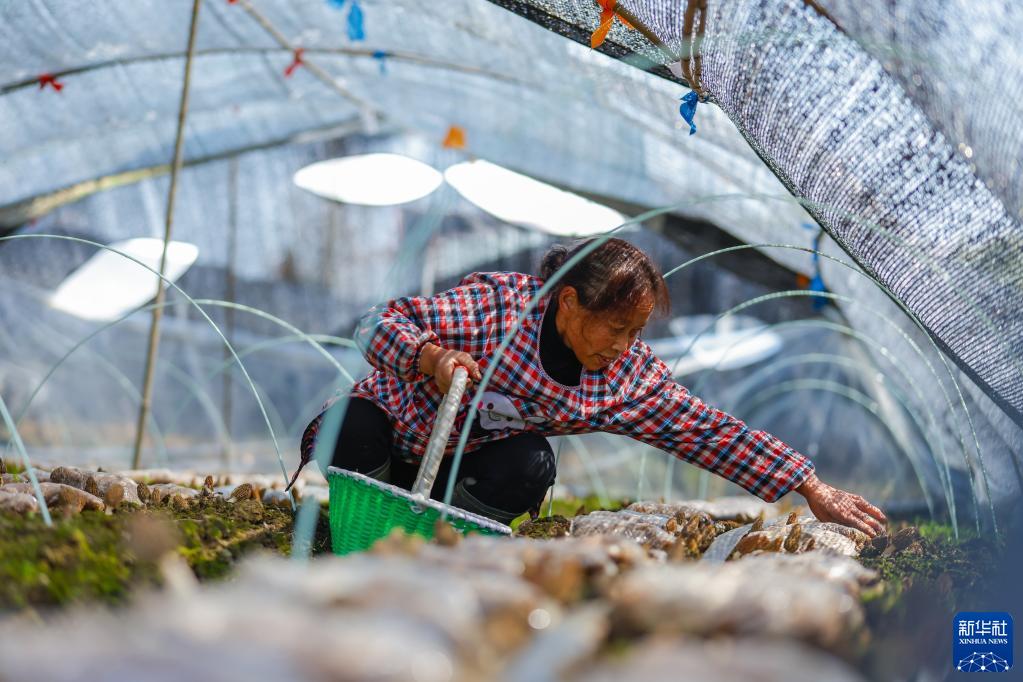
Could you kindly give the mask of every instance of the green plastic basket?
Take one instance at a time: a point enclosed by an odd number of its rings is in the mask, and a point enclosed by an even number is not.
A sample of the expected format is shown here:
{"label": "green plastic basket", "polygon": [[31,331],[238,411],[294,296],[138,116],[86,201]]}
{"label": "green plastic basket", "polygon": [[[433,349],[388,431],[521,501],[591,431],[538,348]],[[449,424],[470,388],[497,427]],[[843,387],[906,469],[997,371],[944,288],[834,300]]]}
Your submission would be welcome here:
{"label": "green plastic basket", "polygon": [[484,517],[431,500],[416,498],[407,490],[375,480],[359,473],[329,466],[327,475],[330,490],[329,515],[333,552],[339,556],[368,549],[379,539],[389,535],[394,528],[429,539],[434,536],[436,520],[443,518],[461,533],[476,532],[489,535],[506,535],[512,533],[509,527]]}
{"label": "green plastic basket", "polygon": [[366,550],[397,527],[428,539],[434,536],[437,519],[443,518],[461,533],[476,532],[491,535],[510,535],[511,528],[487,518],[429,499],[431,492],[467,381],[466,371],[460,367],[455,373],[451,388],[440,406],[433,431],[412,491],[378,481],[359,473],[334,467],[328,467],[329,496],[329,515],[333,553],[343,555]]}

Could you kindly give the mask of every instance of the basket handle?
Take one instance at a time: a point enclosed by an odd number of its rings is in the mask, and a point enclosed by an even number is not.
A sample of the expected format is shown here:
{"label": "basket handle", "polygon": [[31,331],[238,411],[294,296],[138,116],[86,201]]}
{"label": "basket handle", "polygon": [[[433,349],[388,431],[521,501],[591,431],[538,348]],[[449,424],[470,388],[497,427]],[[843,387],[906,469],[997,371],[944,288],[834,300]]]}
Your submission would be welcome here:
{"label": "basket handle", "polygon": [[468,373],[464,367],[456,367],[451,385],[439,408],[432,432],[415,482],[411,491],[413,495],[428,498],[432,490],[461,401],[467,385]]}

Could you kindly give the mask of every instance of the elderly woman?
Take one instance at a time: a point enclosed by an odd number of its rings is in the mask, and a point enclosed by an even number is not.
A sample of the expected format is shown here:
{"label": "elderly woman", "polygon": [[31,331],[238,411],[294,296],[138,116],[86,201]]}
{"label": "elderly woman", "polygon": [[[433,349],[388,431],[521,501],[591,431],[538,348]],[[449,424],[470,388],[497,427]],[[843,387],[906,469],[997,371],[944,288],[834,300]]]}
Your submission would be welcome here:
{"label": "elderly woman", "polygon": [[[555,478],[555,458],[546,436],[604,431],[629,436],[732,481],[769,502],[793,490],[805,497],[811,511],[820,519],[853,526],[873,536],[883,530],[884,514],[861,497],[820,482],[810,461],[771,434],[749,429],[742,421],[706,405],[673,380],[670,370],[639,337],[652,313],[668,309],[668,293],[661,274],[646,254],[622,239],[609,239],[577,262],[527,314],[519,330],[514,325],[545,282],[588,242],[580,242],[571,251],[556,245],[543,259],[540,277],[504,272],[471,274],[453,289],[434,296],[395,299],[362,320],[359,337],[366,358],[376,369],[353,387],[333,453],[332,464],[410,488],[427,445],[436,412],[458,366],[477,382],[488,365],[497,363],[473,423],[452,499],[453,505],[506,523],[538,505]],[[302,444],[302,465],[310,459],[324,412],[308,426]],[[468,413],[468,391],[446,452],[451,455]],[[442,494],[450,473],[450,458],[442,464],[433,495]],[[499,358],[494,352],[510,334],[510,344]]]}

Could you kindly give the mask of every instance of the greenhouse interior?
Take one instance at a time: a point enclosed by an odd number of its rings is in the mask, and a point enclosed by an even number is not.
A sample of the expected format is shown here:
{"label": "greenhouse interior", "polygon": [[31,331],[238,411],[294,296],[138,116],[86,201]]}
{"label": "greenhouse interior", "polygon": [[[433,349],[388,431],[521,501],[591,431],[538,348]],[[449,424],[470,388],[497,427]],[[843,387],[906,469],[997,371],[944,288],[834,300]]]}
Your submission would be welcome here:
{"label": "greenhouse interior", "polygon": [[0,667],[0,681],[184,680],[565,681],[639,680],[940,681],[968,672],[1013,673],[1013,617],[1023,612],[1023,132],[1023,5],[1013,0],[339,0],[1,0],[0,19]]}

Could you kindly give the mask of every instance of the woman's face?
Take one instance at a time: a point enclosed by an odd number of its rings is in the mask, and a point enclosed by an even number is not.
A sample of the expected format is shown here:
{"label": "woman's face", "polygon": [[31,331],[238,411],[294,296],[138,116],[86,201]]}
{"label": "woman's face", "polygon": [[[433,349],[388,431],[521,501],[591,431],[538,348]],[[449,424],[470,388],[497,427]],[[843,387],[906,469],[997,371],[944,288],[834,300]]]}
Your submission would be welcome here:
{"label": "woman's face", "polygon": [[565,286],[560,292],[558,298],[557,326],[559,334],[586,370],[596,371],[606,368],[632,345],[648,321],[654,306],[653,297],[648,294],[633,308],[621,311],[591,312],[581,305],[575,287]]}

